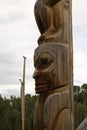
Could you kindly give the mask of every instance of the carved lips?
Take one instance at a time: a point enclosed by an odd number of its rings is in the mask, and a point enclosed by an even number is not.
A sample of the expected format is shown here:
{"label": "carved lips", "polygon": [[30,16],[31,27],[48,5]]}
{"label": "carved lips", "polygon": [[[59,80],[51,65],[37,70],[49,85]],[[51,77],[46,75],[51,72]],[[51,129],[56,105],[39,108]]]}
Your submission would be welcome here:
{"label": "carved lips", "polygon": [[47,90],[48,86],[48,82],[40,76],[36,77],[35,78],[35,87],[36,85],[35,89],[36,93],[42,92]]}

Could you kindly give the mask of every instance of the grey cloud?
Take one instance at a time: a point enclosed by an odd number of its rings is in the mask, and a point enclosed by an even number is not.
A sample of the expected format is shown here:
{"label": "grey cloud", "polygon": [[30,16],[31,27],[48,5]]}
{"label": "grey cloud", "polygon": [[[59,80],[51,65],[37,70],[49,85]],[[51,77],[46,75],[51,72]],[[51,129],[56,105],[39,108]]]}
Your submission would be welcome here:
{"label": "grey cloud", "polygon": [[12,5],[17,3],[21,0],[3,0],[2,2],[0,1],[2,4],[7,5]]}
{"label": "grey cloud", "polygon": [[20,79],[21,73],[21,68],[22,66],[20,60],[17,60],[15,56],[11,53],[6,53],[2,55],[0,55],[0,84],[10,84],[14,83],[17,84],[18,82],[18,76]]}
{"label": "grey cloud", "polygon": [[24,20],[26,17],[26,15],[22,13],[13,13],[15,12],[7,14],[6,14],[2,16],[0,16],[0,24],[7,24],[12,23],[18,21]]}
{"label": "grey cloud", "polygon": [[[7,52],[9,53],[0,54],[0,84],[17,84],[19,83],[19,79],[22,78],[23,68],[23,61],[22,57],[17,56],[19,55],[15,55],[11,52]],[[32,76],[34,69],[31,68],[33,68],[31,64],[31,59],[27,57],[26,64],[26,80],[29,80],[33,77]]]}
{"label": "grey cloud", "polygon": [[19,97],[20,95],[20,94],[19,90],[15,88],[16,89],[6,89],[2,92],[2,96],[7,98],[11,98],[9,97],[14,96]]}

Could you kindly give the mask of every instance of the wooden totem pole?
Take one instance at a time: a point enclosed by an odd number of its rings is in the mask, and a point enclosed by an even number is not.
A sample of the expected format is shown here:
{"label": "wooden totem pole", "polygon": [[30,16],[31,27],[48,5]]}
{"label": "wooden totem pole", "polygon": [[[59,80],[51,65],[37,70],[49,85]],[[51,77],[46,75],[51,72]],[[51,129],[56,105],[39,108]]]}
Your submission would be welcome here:
{"label": "wooden totem pole", "polygon": [[38,95],[39,93],[39,98],[35,106],[34,123],[34,130],[73,130],[73,91],[72,76],[73,62],[72,33],[72,12],[71,5],[72,1],[70,0],[37,0],[36,4],[35,5],[35,18],[41,35],[38,40],[38,46],[35,51],[34,56],[34,62],[35,70],[33,76],[35,80],[35,90]]}

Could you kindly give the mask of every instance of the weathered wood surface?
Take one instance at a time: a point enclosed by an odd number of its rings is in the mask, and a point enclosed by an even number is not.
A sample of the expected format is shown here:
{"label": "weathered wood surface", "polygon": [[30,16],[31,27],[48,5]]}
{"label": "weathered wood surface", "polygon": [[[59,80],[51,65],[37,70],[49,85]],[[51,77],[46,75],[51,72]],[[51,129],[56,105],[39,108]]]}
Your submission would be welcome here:
{"label": "weathered wood surface", "polygon": [[87,116],[77,128],[76,130],[87,130]]}
{"label": "weathered wood surface", "polygon": [[34,130],[73,130],[73,87],[72,83],[73,79],[73,57],[72,36],[72,10],[71,5],[72,1],[70,0],[37,0],[35,6],[34,10],[35,12],[35,17],[38,28],[41,34],[41,35],[38,40],[38,44],[39,46],[35,51],[34,58],[34,62],[35,70],[33,76],[35,80],[35,89],[36,93],[40,94],[39,99],[35,107],[34,124]]}
{"label": "weathered wood surface", "polygon": [[39,93],[40,95],[39,99],[35,108],[34,128],[34,130],[71,130],[71,125],[70,106],[70,102],[69,83],[69,60],[68,45],[63,44],[51,43],[46,43],[41,45],[35,50],[34,61],[35,71],[33,75],[33,78],[35,78],[35,86],[36,93]]}
{"label": "weathered wood surface", "polygon": [[38,42],[39,44],[43,44],[45,42],[57,42],[66,43],[68,42],[70,38],[71,32],[70,27],[71,29],[71,24],[70,15],[71,3],[70,1],[72,0],[37,0],[36,4],[35,5],[35,17],[40,33],[41,31],[41,36],[39,37]]}
{"label": "weathered wood surface", "polygon": [[[54,43],[50,43],[46,44],[46,43],[38,47],[35,51],[34,60],[34,64],[35,68],[36,68],[33,76],[35,79],[36,89],[35,87],[36,93],[38,93],[43,92],[48,90],[48,91],[55,88],[59,88],[69,84],[69,65],[68,61],[69,57],[68,49],[68,45]],[[47,88],[44,87],[45,86],[47,86]],[[43,88],[42,86],[41,88],[42,85],[43,83]],[[42,80],[41,78],[42,76]],[[44,78],[44,82],[43,80]],[[39,85],[41,84],[41,86]]]}
{"label": "weathered wood surface", "polygon": [[66,91],[61,93],[59,92],[55,92],[51,94],[50,93],[48,94],[43,93],[40,97],[36,105],[35,111],[34,126],[34,130],[71,130],[71,126],[69,125],[71,125],[70,116],[69,99],[69,93],[70,92]]}

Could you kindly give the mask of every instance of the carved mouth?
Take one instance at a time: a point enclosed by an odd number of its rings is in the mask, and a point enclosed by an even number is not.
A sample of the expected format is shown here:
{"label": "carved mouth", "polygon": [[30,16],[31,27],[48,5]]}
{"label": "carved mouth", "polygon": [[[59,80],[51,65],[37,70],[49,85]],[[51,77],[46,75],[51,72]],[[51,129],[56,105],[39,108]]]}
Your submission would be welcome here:
{"label": "carved mouth", "polygon": [[41,92],[47,90],[48,86],[48,82],[45,80],[41,78],[37,78],[36,80],[35,78],[35,87],[36,85],[35,90],[37,92]]}
{"label": "carved mouth", "polygon": [[48,86],[47,83],[43,83],[39,84],[35,84],[36,88],[43,88]]}

